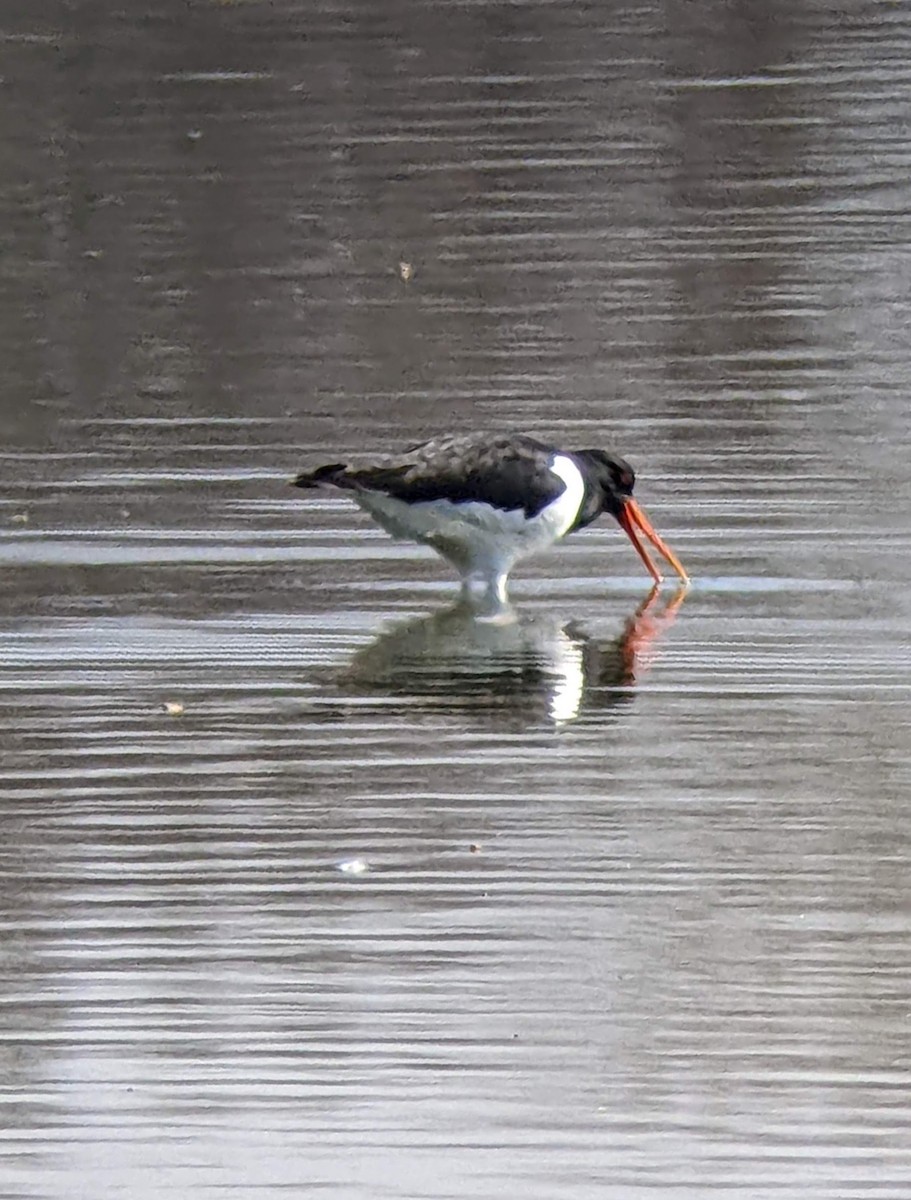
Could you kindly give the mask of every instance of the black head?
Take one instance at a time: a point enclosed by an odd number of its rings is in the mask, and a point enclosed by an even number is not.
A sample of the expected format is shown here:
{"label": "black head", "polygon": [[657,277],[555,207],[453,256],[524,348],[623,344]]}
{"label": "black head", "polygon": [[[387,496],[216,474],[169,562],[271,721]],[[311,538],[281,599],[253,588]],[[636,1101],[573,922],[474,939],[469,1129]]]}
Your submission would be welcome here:
{"label": "black head", "polygon": [[576,458],[581,460],[586,477],[587,491],[584,523],[589,523],[604,511],[618,519],[632,493],[635,483],[635,474],[631,466],[622,458],[600,449],[575,451]]}
{"label": "black head", "polygon": [[613,516],[627,535],[654,580],[659,583],[662,577],[650,556],[643,540],[648,541],[673,568],[682,581],[688,582],[687,573],[678,559],[661,538],[632,496],[635,483],[634,471],[625,460],[601,450],[575,451],[575,457],[585,476],[586,492],[577,527],[590,523],[603,511]]}

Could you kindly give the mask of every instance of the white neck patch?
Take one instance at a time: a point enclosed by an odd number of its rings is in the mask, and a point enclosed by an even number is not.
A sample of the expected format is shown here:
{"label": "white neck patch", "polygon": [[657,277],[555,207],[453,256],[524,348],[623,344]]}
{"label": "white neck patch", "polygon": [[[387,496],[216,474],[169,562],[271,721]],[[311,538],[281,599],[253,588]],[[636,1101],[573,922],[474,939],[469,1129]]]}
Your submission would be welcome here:
{"label": "white neck patch", "polygon": [[550,466],[551,471],[562,479],[566,486],[564,492],[546,508],[548,524],[552,527],[554,538],[562,537],[571,527],[577,518],[585,497],[585,483],[580,469],[572,459],[565,455],[556,454]]}

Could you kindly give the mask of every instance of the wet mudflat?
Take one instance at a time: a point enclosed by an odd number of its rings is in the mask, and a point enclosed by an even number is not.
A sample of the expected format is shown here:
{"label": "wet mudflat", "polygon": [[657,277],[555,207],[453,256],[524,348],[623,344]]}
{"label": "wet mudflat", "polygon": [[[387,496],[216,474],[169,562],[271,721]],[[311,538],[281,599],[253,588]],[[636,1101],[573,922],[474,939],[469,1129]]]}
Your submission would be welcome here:
{"label": "wet mudflat", "polygon": [[[122,10],[102,23],[11,8],[0,30],[7,160],[0,190],[4,251],[0,316],[0,1063],[0,1195],[21,1198],[325,1195],[344,1197],[720,1197],[906,1200],[911,1184],[911,914],[909,895],[911,527],[908,147],[898,131],[909,99],[910,29],[899,10],[872,5],[838,18],[824,5],[607,9],[556,4],[287,4]],[[479,627],[458,610],[448,570],[423,550],[392,542],[341,499],[305,499],[284,482],[305,460],[470,428],[529,430],[568,447],[614,445],[639,469],[638,497],[695,578],[685,596],[669,584],[655,597],[625,537],[605,520],[515,573],[513,625]]]}

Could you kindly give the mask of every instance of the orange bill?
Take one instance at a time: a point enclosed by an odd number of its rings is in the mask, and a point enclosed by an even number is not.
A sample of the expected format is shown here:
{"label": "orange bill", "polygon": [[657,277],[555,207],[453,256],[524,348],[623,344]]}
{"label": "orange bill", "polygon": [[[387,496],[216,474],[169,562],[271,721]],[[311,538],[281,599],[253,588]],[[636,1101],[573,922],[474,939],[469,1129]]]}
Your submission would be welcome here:
{"label": "orange bill", "polygon": [[643,535],[674,570],[683,582],[689,582],[689,577],[679,560],[657,533],[640,507],[633,499],[629,497],[624,504],[618,517],[619,522],[651,575],[656,582],[661,582],[662,576],[639,535]]}

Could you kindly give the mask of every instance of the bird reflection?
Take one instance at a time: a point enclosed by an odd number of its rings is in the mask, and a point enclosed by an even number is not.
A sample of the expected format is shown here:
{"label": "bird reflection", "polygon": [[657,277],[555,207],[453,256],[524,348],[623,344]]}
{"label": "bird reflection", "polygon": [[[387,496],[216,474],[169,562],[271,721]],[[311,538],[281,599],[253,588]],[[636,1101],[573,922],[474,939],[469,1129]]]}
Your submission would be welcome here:
{"label": "bird reflection", "polygon": [[450,608],[396,625],[358,653],[335,680],[344,692],[401,699],[404,709],[414,704],[425,710],[481,714],[525,721],[538,717],[558,726],[574,721],[585,711],[609,708],[629,701],[638,682],[653,660],[660,637],[674,621],[687,593],[683,588],[662,604],[657,586],[626,620],[621,635],[602,641],[583,631],[575,622],[566,623],[548,615],[522,615],[507,606],[479,621],[477,607],[466,597]]}

